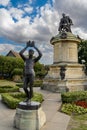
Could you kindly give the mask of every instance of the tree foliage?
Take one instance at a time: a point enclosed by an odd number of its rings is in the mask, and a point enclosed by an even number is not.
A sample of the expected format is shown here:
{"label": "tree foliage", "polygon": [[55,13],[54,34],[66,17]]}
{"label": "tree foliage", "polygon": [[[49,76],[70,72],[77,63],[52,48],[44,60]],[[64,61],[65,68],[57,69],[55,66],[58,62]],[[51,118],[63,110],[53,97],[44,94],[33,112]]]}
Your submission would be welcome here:
{"label": "tree foliage", "polygon": [[[4,56],[0,56],[0,76],[6,78],[7,77],[11,78],[13,75],[17,74],[21,75],[22,73],[23,68],[24,70],[24,61],[20,58],[8,57]],[[45,75],[47,71],[45,68],[45,66],[39,62],[38,61],[35,65],[34,69],[36,74],[36,78],[43,78]]]}
{"label": "tree foliage", "polygon": [[79,63],[81,63],[81,65],[84,61],[86,66],[87,64],[87,40],[86,40],[84,41],[83,41],[79,44],[78,49],[78,55]]}
{"label": "tree foliage", "polygon": [[36,74],[36,77],[41,79],[44,78],[45,74],[46,76],[47,70],[45,68],[44,64],[42,64],[39,62],[38,61],[35,65],[34,69]]}
{"label": "tree foliage", "polygon": [[16,68],[21,68],[21,70],[24,66],[24,63],[22,59],[20,58],[8,57],[4,56],[0,56],[0,75],[4,77],[7,76],[7,77],[11,77],[11,75],[12,71]]}
{"label": "tree foliage", "polygon": [[82,40],[78,47],[78,57],[79,63],[86,65],[85,66],[84,68],[86,76],[87,74],[87,40],[84,40],[83,42]]}

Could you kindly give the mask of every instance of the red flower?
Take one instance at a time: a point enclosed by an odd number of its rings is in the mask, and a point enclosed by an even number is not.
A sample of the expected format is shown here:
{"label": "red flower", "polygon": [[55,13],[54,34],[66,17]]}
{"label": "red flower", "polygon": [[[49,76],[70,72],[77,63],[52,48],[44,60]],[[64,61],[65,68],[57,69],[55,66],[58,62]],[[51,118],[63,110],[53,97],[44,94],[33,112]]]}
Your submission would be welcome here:
{"label": "red flower", "polygon": [[85,101],[77,101],[74,103],[78,106],[81,106],[85,108],[87,108],[87,102]]}

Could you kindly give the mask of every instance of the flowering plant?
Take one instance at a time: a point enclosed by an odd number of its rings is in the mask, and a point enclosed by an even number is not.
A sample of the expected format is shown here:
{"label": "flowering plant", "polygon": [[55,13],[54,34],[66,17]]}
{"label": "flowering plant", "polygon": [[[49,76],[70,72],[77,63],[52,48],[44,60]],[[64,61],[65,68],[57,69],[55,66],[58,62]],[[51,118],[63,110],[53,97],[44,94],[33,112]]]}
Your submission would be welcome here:
{"label": "flowering plant", "polygon": [[85,108],[87,108],[87,102],[85,101],[77,101],[74,103],[78,106],[81,106]]}

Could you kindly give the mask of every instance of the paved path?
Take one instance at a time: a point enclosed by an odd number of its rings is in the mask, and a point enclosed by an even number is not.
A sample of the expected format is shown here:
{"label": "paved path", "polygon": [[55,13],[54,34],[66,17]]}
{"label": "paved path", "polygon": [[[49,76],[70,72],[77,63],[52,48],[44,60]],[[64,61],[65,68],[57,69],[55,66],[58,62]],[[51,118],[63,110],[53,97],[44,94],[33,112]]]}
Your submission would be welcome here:
{"label": "paved path", "polygon": [[[50,91],[40,90],[39,88],[35,88],[34,91],[39,92],[43,94],[45,100],[42,104],[43,111],[45,112],[46,116],[46,124],[40,129],[43,130],[67,130],[67,128],[70,118],[70,116],[68,116],[58,111],[60,109],[61,103],[61,98],[60,94],[56,93],[48,92]],[[18,130],[14,128],[13,127],[13,122],[14,116],[16,111],[11,109],[8,109],[0,100],[0,130]]]}

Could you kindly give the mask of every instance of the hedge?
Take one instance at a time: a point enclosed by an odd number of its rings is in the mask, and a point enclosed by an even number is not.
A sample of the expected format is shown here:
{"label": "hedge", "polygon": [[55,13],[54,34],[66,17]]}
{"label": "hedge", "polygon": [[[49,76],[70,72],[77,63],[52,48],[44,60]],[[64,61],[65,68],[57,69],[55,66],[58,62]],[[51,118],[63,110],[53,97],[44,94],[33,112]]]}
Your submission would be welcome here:
{"label": "hedge", "polygon": [[19,91],[19,87],[15,86],[11,86],[7,85],[8,86],[0,86],[0,93],[1,93],[14,92],[18,92]]}
{"label": "hedge", "polygon": [[[19,92],[17,93],[5,93],[1,94],[2,98],[2,100],[9,108],[14,109],[16,108],[19,102],[24,100],[26,97],[25,93]],[[36,101],[41,103],[43,101],[43,97],[42,94],[36,93],[34,93],[34,98],[33,96],[32,101]]]}
{"label": "hedge", "polygon": [[[34,83],[33,87],[41,87],[43,85],[43,81],[41,80],[35,80]],[[17,83],[16,85],[19,87],[23,87],[23,83]]]}
{"label": "hedge", "polygon": [[61,94],[62,102],[65,103],[70,103],[80,100],[87,100],[87,91],[76,91],[72,92],[68,92],[64,93]]}
{"label": "hedge", "polygon": [[43,83],[43,81],[41,80],[35,80],[34,83],[34,85],[32,86],[37,87],[41,87]]}

